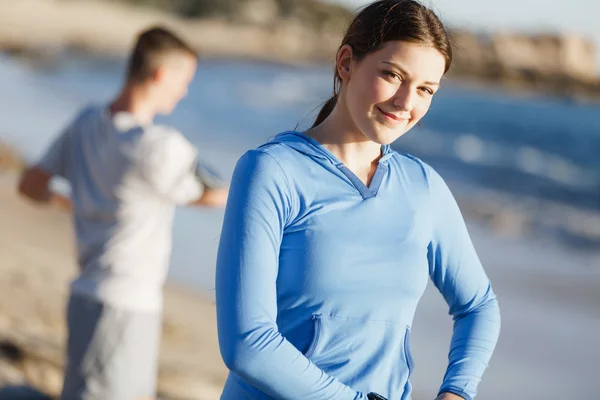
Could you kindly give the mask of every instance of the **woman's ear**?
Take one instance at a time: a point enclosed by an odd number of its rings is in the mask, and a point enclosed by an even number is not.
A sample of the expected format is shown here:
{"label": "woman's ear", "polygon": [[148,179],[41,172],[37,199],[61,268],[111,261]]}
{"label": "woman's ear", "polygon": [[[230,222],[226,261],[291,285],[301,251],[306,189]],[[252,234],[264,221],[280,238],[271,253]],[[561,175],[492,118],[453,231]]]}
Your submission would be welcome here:
{"label": "woman's ear", "polygon": [[337,72],[342,81],[346,81],[350,79],[351,72],[353,51],[351,45],[345,45],[340,48],[337,54],[336,59],[336,66]]}

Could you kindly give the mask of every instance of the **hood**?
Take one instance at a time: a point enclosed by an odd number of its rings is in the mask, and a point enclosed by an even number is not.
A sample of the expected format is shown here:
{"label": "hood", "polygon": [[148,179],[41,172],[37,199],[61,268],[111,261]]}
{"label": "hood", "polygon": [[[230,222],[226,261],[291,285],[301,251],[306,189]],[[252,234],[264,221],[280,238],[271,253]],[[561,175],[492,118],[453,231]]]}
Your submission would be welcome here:
{"label": "hood", "polygon": [[[310,157],[323,160],[328,161],[337,166],[342,164],[326,147],[314,139],[302,133],[294,131],[287,131],[279,134],[266,144],[274,144],[281,143],[301,153]],[[382,157],[379,162],[383,162],[390,158],[393,152],[389,145],[382,145]]]}

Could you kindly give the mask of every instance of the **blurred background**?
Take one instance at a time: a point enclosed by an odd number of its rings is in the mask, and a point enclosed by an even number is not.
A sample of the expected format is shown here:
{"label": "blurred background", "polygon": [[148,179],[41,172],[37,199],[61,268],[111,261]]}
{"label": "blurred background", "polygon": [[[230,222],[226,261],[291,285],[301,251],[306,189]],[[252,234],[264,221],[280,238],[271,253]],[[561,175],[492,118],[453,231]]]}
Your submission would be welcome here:
{"label": "blurred background", "polygon": [[[500,3],[471,0],[425,0],[451,29],[455,45],[455,62],[423,123],[392,145],[397,151],[411,153],[432,165],[446,179],[461,206],[477,249],[498,296],[503,317],[501,339],[480,387],[480,399],[600,399],[596,382],[600,369],[600,93],[600,3],[594,0],[506,0]],[[31,262],[50,269],[39,257],[63,247],[40,240],[19,253],[28,255],[20,258],[13,255],[34,237],[28,233],[46,228],[69,239],[68,232],[34,210],[14,205],[14,175],[24,163],[34,162],[77,110],[88,103],[108,103],[122,85],[125,57],[139,30],[157,22],[172,28],[200,50],[201,61],[189,94],[172,116],[159,118],[159,122],[173,124],[198,146],[203,157],[228,177],[241,153],[262,143],[280,131],[307,128],[332,89],[332,60],[352,11],[369,2],[354,0],[0,0],[0,241],[0,268],[6,287],[14,287],[14,276]],[[211,299],[213,291],[214,263],[223,211],[177,210],[170,283]],[[415,400],[435,398],[445,370],[452,324],[442,297],[429,287],[417,312],[412,339],[416,370],[413,377]],[[0,310],[0,340],[15,330],[14,319],[6,317],[21,299],[7,296]],[[24,375],[20,379],[52,394],[52,384]],[[17,350],[0,346],[0,385],[3,377],[3,360]],[[221,364],[210,380],[218,390],[224,375]],[[219,396],[197,389],[188,398],[210,399]],[[68,259],[72,254],[62,249],[56,260]],[[21,236],[15,234],[14,225],[25,224]],[[214,344],[214,321],[210,321],[210,339]]]}

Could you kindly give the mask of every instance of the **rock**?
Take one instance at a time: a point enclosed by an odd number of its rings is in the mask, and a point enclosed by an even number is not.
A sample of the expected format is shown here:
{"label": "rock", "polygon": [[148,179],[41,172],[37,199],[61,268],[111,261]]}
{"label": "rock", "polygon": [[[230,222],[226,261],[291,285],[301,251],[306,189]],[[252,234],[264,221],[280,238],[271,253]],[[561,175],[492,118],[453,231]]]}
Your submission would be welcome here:
{"label": "rock", "polygon": [[273,22],[277,19],[279,12],[279,6],[275,0],[248,0],[238,5],[238,16],[237,18],[243,22],[261,26],[265,26]]}
{"label": "rock", "polygon": [[582,37],[571,35],[534,35],[528,36],[512,34],[498,34],[493,36],[491,43],[495,61],[500,68],[508,72],[515,71],[530,71],[546,77],[554,77],[562,75],[575,79],[590,80],[596,78],[595,51],[593,44],[589,41]]}
{"label": "rock", "polygon": [[580,94],[590,97],[600,98],[600,80],[596,64],[596,49],[593,42],[581,36],[566,34],[533,34],[499,33],[488,35],[459,30],[452,33],[455,53],[451,74],[455,76],[480,79],[488,81],[521,86],[548,91],[569,96]]}

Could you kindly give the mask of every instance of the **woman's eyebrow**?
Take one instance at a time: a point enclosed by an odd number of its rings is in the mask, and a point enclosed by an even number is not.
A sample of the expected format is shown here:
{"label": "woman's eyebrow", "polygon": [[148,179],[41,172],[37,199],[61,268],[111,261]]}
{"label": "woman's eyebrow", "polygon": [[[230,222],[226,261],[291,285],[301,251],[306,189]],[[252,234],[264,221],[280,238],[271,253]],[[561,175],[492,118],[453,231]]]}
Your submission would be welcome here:
{"label": "woman's eyebrow", "polygon": [[[383,63],[387,64],[395,68],[402,74],[407,76],[411,75],[402,67],[398,64],[394,62],[390,61],[383,61]],[[434,86],[440,86],[439,82],[427,81],[423,83],[429,85]]]}

